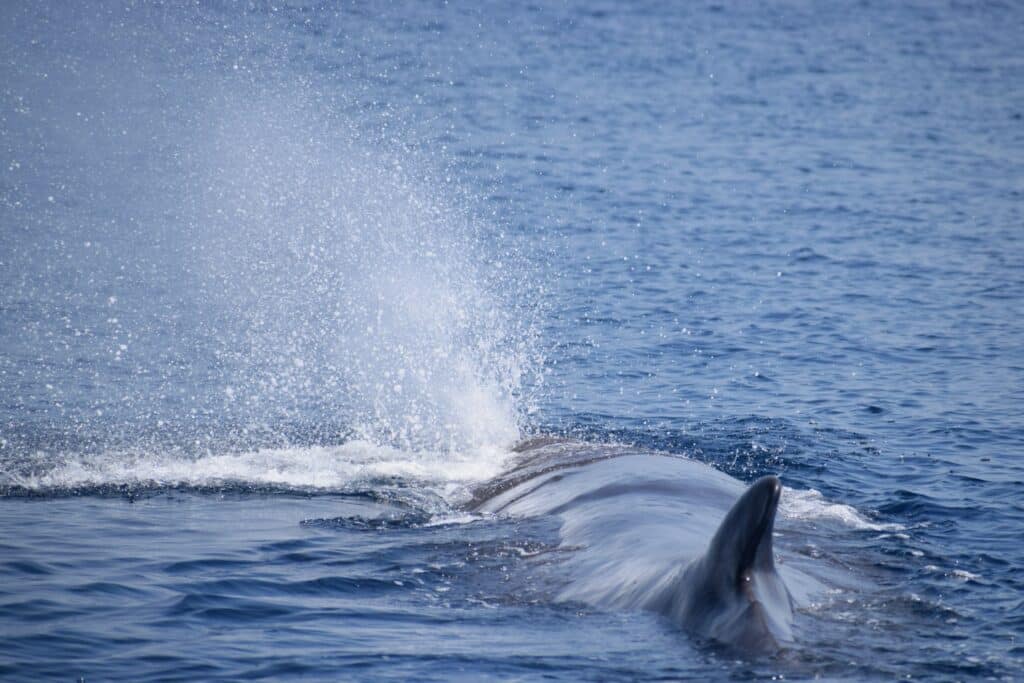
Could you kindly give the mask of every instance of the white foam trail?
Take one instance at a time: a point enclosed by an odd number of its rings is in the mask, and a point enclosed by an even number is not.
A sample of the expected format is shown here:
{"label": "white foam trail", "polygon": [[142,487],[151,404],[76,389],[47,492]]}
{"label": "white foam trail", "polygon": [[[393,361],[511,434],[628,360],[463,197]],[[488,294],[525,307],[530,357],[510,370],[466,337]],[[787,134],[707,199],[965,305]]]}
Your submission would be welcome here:
{"label": "white foam trail", "polygon": [[404,451],[363,441],[352,441],[339,446],[265,449],[235,454],[212,454],[193,460],[171,455],[112,452],[87,456],[72,456],[47,471],[13,476],[10,483],[31,490],[69,489],[93,486],[184,486],[207,487],[243,482],[248,485],[266,485],[307,490],[339,490],[392,478],[420,483],[446,498],[456,497],[468,484],[494,477],[504,467],[508,454],[498,449],[486,449],[470,453]]}
{"label": "white foam trail", "polygon": [[820,492],[814,489],[800,490],[786,487],[781,498],[779,509],[785,518],[804,521],[834,521],[856,529],[883,531],[891,531],[901,529],[899,524],[877,524],[868,519],[852,506],[828,501]]}

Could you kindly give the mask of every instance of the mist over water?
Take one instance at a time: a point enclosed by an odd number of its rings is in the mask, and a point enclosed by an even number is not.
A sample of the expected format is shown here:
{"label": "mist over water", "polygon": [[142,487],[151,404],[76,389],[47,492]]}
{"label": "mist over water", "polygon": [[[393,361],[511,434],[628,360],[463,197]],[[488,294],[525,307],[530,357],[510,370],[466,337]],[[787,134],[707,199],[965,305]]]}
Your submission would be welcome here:
{"label": "mist over water", "polygon": [[218,350],[230,370],[224,390],[231,402],[288,411],[345,414],[356,436],[406,449],[461,450],[510,444],[517,437],[522,380],[534,361],[531,320],[517,317],[509,296],[522,290],[528,273],[521,258],[499,242],[483,243],[492,235],[469,210],[451,177],[429,171],[415,154],[361,141],[352,130],[326,128],[306,110],[274,100],[219,121],[200,182],[205,190],[198,202],[195,270],[213,313],[226,317],[228,342]]}

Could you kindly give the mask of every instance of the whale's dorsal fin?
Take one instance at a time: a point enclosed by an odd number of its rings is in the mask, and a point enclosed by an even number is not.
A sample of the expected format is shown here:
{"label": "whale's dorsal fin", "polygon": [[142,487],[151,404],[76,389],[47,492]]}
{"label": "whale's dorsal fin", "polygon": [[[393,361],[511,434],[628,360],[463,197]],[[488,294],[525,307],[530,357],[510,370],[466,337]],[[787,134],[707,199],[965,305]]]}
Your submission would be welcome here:
{"label": "whale's dorsal fin", "polygon": [[746,490],[728,512],[715,533],[704,556],[680,575],[688,589],[679,593],[683,598],[679,615],[685,627],[711,639],[747,650],[772,651],[791,639],[792,601],[786,585],[775,569],[772,539],[775,517],[781,493],[781,484],[777,477],[767,476],[758,480]]}
{"label": "whale's dorsal fin", "polygon": [[752,571],[773,572],[775,568],[772,543],[775,516],[782,488],[779,479],[774,476],[764,476],[750,486],[728,512],[712,539],[705,557],[715,566],[717,575],[724,581],[737,585]]}

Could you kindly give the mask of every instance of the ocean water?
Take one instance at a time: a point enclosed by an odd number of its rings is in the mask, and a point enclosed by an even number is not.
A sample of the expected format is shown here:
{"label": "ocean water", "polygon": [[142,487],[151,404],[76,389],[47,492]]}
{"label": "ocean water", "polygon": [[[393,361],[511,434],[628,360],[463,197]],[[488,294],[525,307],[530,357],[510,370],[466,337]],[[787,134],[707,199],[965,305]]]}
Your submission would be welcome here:
{"label": "ocean water", "polygon": [[[1013,3],[567,3],[521,5],[424,3],[4,3],[0,10],[0,672],[2,680],[437,680],[838,679],[1014,680],[1024,665],[1024,322],[1024,9]],[[785,484],[777,545],[791,557],[844,577],[795,616],[796,644],[772,656],[748,656],[697,641],[657,616],[559,601],[541,576],[558,536],[548,521],[474,515],[465,508],[475,488],[510,467],[512,445],[533,433],[696,458],[745,482],[775,472]]]}

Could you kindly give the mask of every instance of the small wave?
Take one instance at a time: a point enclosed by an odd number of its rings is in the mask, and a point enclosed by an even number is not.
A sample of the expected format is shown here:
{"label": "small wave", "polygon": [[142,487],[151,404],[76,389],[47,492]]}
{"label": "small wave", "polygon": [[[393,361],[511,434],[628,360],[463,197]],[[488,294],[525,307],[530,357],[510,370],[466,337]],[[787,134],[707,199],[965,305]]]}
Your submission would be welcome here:
{"label": "small wave", "polygon": [[425,523],[424,526],[428,527],[441,526],[455,526],[479,522],[482,518],[481,514],[461,512],[436,516]]}
{"label": "small wave", "polygon": [[969,581],[978,582],[982,580],[981,575],[961,569],[954,569],[952,572],[952,576],[958,579],[966,582]]}
{"label": "small wave", "polygon": [[780,510],[786,518],[797,520],[813,520],[835,521],[855,529],[881,531],[894,531],[904,528],[897,524],[879,524],[871,521],[852,506],[828,501],[820,492],[814,489],[801,490],[786,488],[780,502]]}

